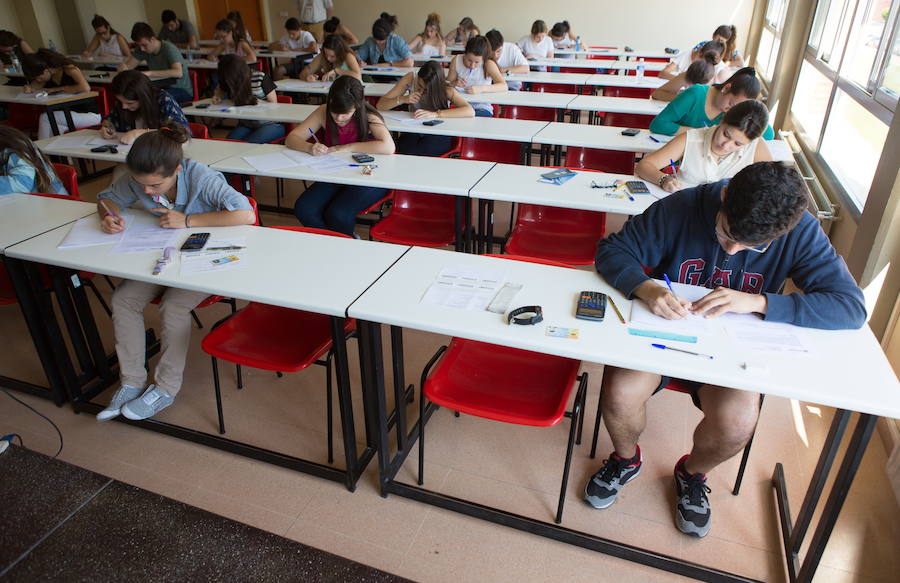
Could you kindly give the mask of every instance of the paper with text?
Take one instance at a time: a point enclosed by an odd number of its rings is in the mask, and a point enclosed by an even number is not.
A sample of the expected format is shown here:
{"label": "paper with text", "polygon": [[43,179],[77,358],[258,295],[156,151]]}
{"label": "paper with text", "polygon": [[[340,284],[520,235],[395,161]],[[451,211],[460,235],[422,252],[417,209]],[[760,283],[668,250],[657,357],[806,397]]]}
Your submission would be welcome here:
{"label": "paper with text", "polygon": [[[100,216],[97,214],[92,214],[75,222],[63,240],[57,247],[61,249],[66,248],[72,248],[119,243],[124,236],[124,231],[116,234],[108,234],[103,231],[100,224]],[[134,215],[130,213],[123,213],[122,216],[126,223],[126,231],[132,223],[134,219]]]}
{"label": "paper with text", "polygon": [[153,251],[161,251],[168,246],[174,246],[174,242],[184,231],[180,229],[168,229],[152,224],[150,225],[133,225],[126,228],[122,240],[110,251],[114,253],[135,253]]}
{"label": "paper with text", "polygon": [[505,280],[505,272],[501,270],[479,268],[457,265],[444,268],[429,287],[420,301],[425,304],[474,311],[485,311]]}

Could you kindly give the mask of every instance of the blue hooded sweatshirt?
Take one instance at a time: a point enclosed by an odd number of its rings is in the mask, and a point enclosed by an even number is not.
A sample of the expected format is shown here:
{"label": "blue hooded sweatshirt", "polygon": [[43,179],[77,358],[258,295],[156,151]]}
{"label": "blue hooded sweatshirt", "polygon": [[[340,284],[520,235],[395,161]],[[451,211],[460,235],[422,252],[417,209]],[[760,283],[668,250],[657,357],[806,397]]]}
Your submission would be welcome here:
{"label": "blue hooded sweatshirt", "polygon": [[[721,191],[728,181],[724,180],[679,191],[651,205],[644,213],[630,219],[619,233],[611,234],[599,243],[595,263],[597,270],[608,283],[631,299],[635,288],[649,278],[642,266],[652,267],[651,276],[660,279],[665,272],[673,281],[712,288],[725,287],[749,293],[766,293],[768,304],[764,320],[822,329],[857,329],[865,323],[866,315],[863,294],[814,217],[807,212],[790,232],[776,239],[763,254],[745,250],[729,257],[719,244],[715,229],[716,217],[721,205]],[[789,277],[803,293],[779,294]]]}

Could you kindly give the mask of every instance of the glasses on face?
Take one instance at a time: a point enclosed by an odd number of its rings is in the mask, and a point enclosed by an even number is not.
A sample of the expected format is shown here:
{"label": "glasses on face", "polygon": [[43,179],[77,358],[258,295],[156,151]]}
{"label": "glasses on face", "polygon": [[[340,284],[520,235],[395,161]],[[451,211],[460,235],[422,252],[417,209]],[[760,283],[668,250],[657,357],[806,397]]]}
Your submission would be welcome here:
{"label": "glasses on face", "polygon": [[721,220],[721,213],[717,213],[715,227],[716,236],[720,241],[737,245],[748,251],[760,254],[765,253],[772,244],[773,241],[754,246],[750,246],[736,240],[727,233],[726,232]]}

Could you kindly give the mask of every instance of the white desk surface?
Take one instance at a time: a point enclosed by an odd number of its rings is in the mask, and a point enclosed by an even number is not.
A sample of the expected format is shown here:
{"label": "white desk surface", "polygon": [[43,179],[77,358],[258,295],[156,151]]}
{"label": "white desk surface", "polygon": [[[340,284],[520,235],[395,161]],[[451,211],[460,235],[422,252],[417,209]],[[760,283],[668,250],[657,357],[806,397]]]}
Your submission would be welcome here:
{"label": "white desk surface", "polygon": [[[180,254],[159,276],[153,276],[152,271],[161,252],[110,254],[111,245],[58,249],[58,245],[71,228],[64,226],[9,248],[7,253],[12,257],[141,281],[315,312],[335,316],[344,316],[348,305],[409,248],[404,246],[249,226],[185,229],[177,240],[176,248],[193,232],[211,232],[211,237],[245,237],[247,248],[243,251],[241,261],[246,261],[246,266],[232,271],[211,272],[180,276]],[[137,211],[137,222],[150,223],[158,220],[148,212]]]}
{"label": "white desk surface", "polygon": [[[330,89],[331,83],[319,81],[313,82],[307,82],[294,79],[284,79],[276,82],[276,90],[281,93],[304,93],[311,94],[326,95]],[[364,83],[364,95],[369,96],[380,97],[386,94],[394,87],[394,83]]]}
{"label": "white desk surface", "polygon": [[[595,272],[534,264],[426,248],[413,247],[350,307],[349,316],[371,321],[638,370],[780,396],[825,405],[889,417],[900,417],[900,386],[879,345],[868,327],[854,331],[802,330],[811,352],[807,357],[747,351],[722,331],[709,333],[686,349],[716,355],[714,361],[652,348],[653,339],[629,335],[610,307],[604,322],[598,323],[575,319],[574,312],[579,291],[594,290],[610,294],[628,319],[631,303],[605,283]],[[509,281],[525,284],[513,301],[513,306],[541,304],[545,321],[535,326],[507,325],[505,315],[432,306],[420,302],[425,291],[444,267],[457,265],[503,269]],[[580,340],[545,336],[545,325],[579,328]],[[741,368],[747,362],[751,369]]]}
{"label": "white desk surface", "polygon": [[585,85],[594,86],[623,87],[655,89],[664,85],[667,81],[659,77],[645,76],[639,77],[635,75],[603,74],[588,75]]}
{"label": "white desk surface", "polygon": [[[259,145],[242,142],[235,142],[207,139],[191,139],[184,147],[185,157],[208,165],[231,156],[239,155],[246,155],[252,152]],[[36,144],[45,154],[124,163],[128,152],[121,149],[117,155],[107,152],[90,152],[92,146],[87,145],[75,147],[55,147],[54,142],[61,137],[84,136],[99,136],[99,131],[87,129],[69,133],[64,136],[56,136],[37,141]]]}
{"label": "white desk surface", "polygon": [[[301,180],[320,181],[339,184],[369,186],[463,196],[467,196],[471,187],[479,181],[495,163],[490,162],[445,158],[395,155],[373,155],[378,166],[373,175],[364,175],[360,167],[350,167],[334,172],[324,172],[302,165],[266,171],[257,170],[239,155],[231,157],[210,165],[214,170],[256,176],[265,176]],[[282,151],[286,146],[267,144],[252,150],[252,155],[257,155]],[[346,160],[348,164],[354,163],[349,153],[335,154]]]}
{"label": "white desk surface", "polygon": [[96,212],[96,204],[81,201],[57,199],[20,193],[0,195],[0,251],[14,244],[69,223]]}
{"label": "white desk surface", "polygon": [[646,153],[656,151],[665,144],[653,142],[649,137],[650,133],[647,129],[635,136],[625,136],[620,133],[626,128],[610,126],[583,124],[576,124],[565,122],[550,122],[532,138],[533,143],[540,144],[587,147],[588,148]]}
{"label": "white desk surface", "polygon": [[531,71],[526,74],[506,74],[504,78],[508,81],[538,83],[577,85],[585,85],[591,76],[591,73],[565,73],[551,72]]}
{"label": "white desk surface", "polygon": [[376,67],[367,65],[363,65],[361,68],[362,75],[388,76],[393,77],[402,77],[408,73],[417,71],[419,67]]}
{"label": "white desk surface", "polygon": [[218,66],[218,61],[212,61],[205,59],[195,59],[193,60],[187,60],[186,63],[189,69],[217,70]]}
{"label": "white desk surface", "polygon": [[118,73],[114,71],[96,71],[86,70],[82,72],[89,84],[101,84],[106,85],[111,84],[114,78]]}
{"label": "white desk surface", "polygon": [[620,60],[586,59],[542,58],[544,59],[528,59],[528,66],[565,67],[591,69],[597,69],[636,70],[640,64],[644,65],[645,71],[661,71],[666,67],[667,63],[657,62],[647,62]]}
{"label": "white desk surface", "polygon": [[78,64],[91,65],[116,65],[124,62],[124,57],[118,56],[93,56],[85,57],[80,54],[75,55],[66,55],[69,59]]}
{"label": "white desk surface", "polygon": [[[668,195],[656,186],[631,175],[605,173],[574,170],[579,174],[561,185],[556,185],[537,182],[541,174],[549,171],[542,167],[505,164],[497,164],[470,190],[470,197],[479,199],[532,204],[572,209],[632,215],[640,214],[660,197]],[[608,184],[616,180],[636,180],[645,182],[653,195],[636,195],[634,202],[627,199],[607,196],[611,189],[595,189],[590,186],[592,181],[602,184]],[[623,188],[617,195],[626,193]]]}
{"label": "white desk surface", "polygon": [[210,99],[206,99],[194,103],[199,104],[210,104],[210,108],[199,108],[194,105],[182,108],[185,115],[202,117],[264,121],[273,121],[285,123],[298,123],[306,119],[318,106],[305,104],[296,104],[259,102],[256,106],[248,106],[234,107],[229,100],[213,105]]}
{"label": "white desk surface", "polygon": [[[199,40],[198,43],[201,46],[209,46],[214,47],[220,45],[220,41],[212,39],[206,40]],[[267,47],[270,43],[270,41],[256,40],[250,43],[253,47],[258,48],[262,48]]]}
{"label": "white desk surface", "polygon": [[506,105],[514,105],[540,107],[559,109],[565,109],[575,96],[571,94],[534,92],[526,91],[507,91],[496,93],[482,93],[474,95],[466,93],[460,93],[465,100],[474,103],[484,103]]}
{"label": "white desk surface", "polygon": [[[0,86],[0,102],[29,104],[45,106],[50,106],[68,102],[78,101],[97,97],[97,92],[63,93],[57,95],[42,97],[20,97],[23,88],[20,86],[5,86]],[[49,91],[55,91],[54,88]]]}
{"label": "white desk surface", "polygon": [[425,126],[421,124],[409,124],[398,121],[390,117],[391,112],[381,112],[385,117],[386,127],[391,131],[485,139],[500,140],[512,142],[531,143],[534,136],[546,126],[547,122],[541,121],[478,117],[464,118],[442,118],[443,123],[433,126]]}
{"label": "white desk surface", "polygon": [[589,55],[604,56],[610,56],[632,58],[663,58],[670,59],[678,56],[678,53],[672,54],[668,54],[662,49],[657,50],[647,49],[637,49],[630,51],[626,51],[623,49],[592,49],[588,48],[583,50],[567,49],[555,49],[554,53],[558,55],[570,55],[585,56]]}
{"label": "white desk surface", "polygon": [[582,96],[574,97],[568,105],[568,109],[575,110],[639,114],[656,116],[665,108],[668,103],[649,99],[595,96]]}

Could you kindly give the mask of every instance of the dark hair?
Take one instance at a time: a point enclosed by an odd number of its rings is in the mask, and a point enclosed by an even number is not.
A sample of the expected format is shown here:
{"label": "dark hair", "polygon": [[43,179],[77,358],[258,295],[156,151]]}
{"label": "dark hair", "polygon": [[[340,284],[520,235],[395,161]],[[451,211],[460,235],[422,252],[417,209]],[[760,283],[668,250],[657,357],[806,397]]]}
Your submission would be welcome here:
{"label": "dark hair", "polygon": [[284,28],[291,31],[300,30],[301,28],[300,21],[296,18],[292,17],[285,20]]}
{"label": "dark hair", "polygon": [[239,10],[233,10],[226,15],[226,19],[232,22],[234,29],[233,31],[235,44],[237,44],[238,40],[247,40],[247,30],[241,14]]}
{"label": "dark hair", "polygon": [[325,119],[325,130],[330,137],[333,144],[337,144],[339,133],[339,129],[334,121],[333,114],[344,114],[353,109],[359,140],[365,140],[370,134],[369,128],[368,115],[373,114],[383,121],[381,114],[370,104],[365,100],[363,84],[358,79],[345,75],[341,75],[331,84],[326,100]]}
{"label": "dark hair", "polygon": [[337,16],[333,16],[324,23],[323,28],[326,33],[333,33],[337,30],[340,25],[340,20]]}
{"label": "dark hair", "polygon": [[43,48],[41,48],[36,53],[24,55],[22,59],[22,70],[26,79],[30,82],[42,74],[46,70],[52,68],[63,68],[69,66],[74,66],[74,62],[58,52]]}
{"label": "dark hair", "polygon": [[721,25],[716,28],[712,37],[719,36],[726,39],[724,55],[722,60],[731,60],[732,56],[734,53],[737,40],[737,33],[735,25]]}
{"label": "dark hair", "polygon": [[46,193],[52,193],[53,170],[49,162],[35,145],[30,138],[19,130],[10,126],[0,126],[0,144],[3,144],[3,149],[8,151],[4,152],[0,149],[0,173],[6,175],[10,155],[14,154],[31,166],[35,169],[35,186],[37,192]]}
{"label": "dark hair", "polygon": [[729,87],[727,93],[746,96],[749,99],[755,99],[759,96],[761,89],[760,83],[756,76],[756,70],[752,67],[744,67],[735,72],[730,78],[723,83],[715,84],[712,86],[726,94],[725,87]]}
{"label": "dark hair", "polygon": [[250,68],[242,58],[234,54],[226,54],[219,57],[217,69],[223,92],[233,101],[235,106],[252,105],[257,105],[257,98],[252,94],[250,84]]}
{"label": "dark hair", "polygon": [[142,119],[147,128],[155,129],[161,126],[162,118],[159,103],[160,89],[153,85],[147,76],[142,72],[135,70],[126,70],[113,77],[110,89],[113,95],[118,95],[128,100],[139,102],[139,108],[136,112],[124,109],[119,101],[115,100],[114,108],[122,118],[129,122],[133,122],[138,119]]}
{"label": "dark hair", "polygon": [[541,33],[546,33],[548,29],[545,21],[541,20],[535,20],[531,28],[531,34],[534,35]]}
{"label": "dark hair", "polygon": [[173,21],[177,20],[176,14],[173,10],[167,9],[162,11],[161,18],[163,25]]}
{"label": "dark hair", "polygon": [[447,97],[447,89],[449,85],[446,80],[444,72],[440,63],[436,61],[427,61],[419,70],[417,75],[423,82],[425,86],[422,97],[418,103],[418,107],[430,111],[436,111],[449,108],[450,103]]}
{"label": "dark hair", "polygon": [[397,16],[383,12],[379,18],[373,23],[372,30],[372,35],[375,40],[382,41],[388,38],[398,24]]}
{"label": "dark hair", "polygon": [[459,26],[463,27],[464,30],[469,31],[473,29],[473,28],[477,28],[472,18],[467,16],[467,17],[462,18],[460,22],[459,21]]}
{"label": "dark hair", "polygon": [[143,175],[156,174],[166,177],[171,177],[183,159],[183,150],[182,145],[188,141],[190,136],[186,127],[171,121],[162,123],[159,130],[144,133],[135,140],[126,157],[126,163],[132,174],[139,174]]}
{"label": "dark hair", "polygon": [[324,49],[329,49],[334,51],[336,55],[335,62],[331,68],[324,71],[327,72],[331,70],[340,68],[341,64],[345,62],[348,54],[353,54],[352,50],[342,36],[338,34],[328,34],[324,39],[322,45],[322,58],[324,62],[324,66],[329,66],[330,64],[324,56]]}
{"label": "dark hair", "polygon": [[762,135],[768,124],[769,111],[764,104],[754,100],[746,100],[732,106],[723,116],[721,123],[737,128],[750,140],[754,140]]}
{"label": "dark hair", "polygon": [[423,39],[427,37],[426,36],[428,26],[435,26],[438,36],[443,37],[440,24],[440,18],[439,14],[435,13],[430,13],[427,17],[425,23],[422,33],[420,33]]}
{"label": "dark hair", "polygon": [[12,32],[7,30],[0,30],[0,46],[5,46],[18,47],[22,39]]}
{"label": "dark hair", "polygon": [[555,23],[552,28],[550,32],[551,36],[558,37],[565,36],[570,30],[570,26],[567,20],[563,20],[565,21]]}
{"label": "dark hair", "polygon": [[703,46],[700,50],[700,54],[698,58],[708,60],[714,65],[718,64],[723,58],[725,48],[724,44],[718,41],[709,41],[703,45]]}
{"label": "dark hair", "polygon": [[759,245],[764,244],[790,231],[800,220],[808,204],[806,189],[802,178],[795,168],[779,162],[757,162],[741,170],[729,181],[726,194],[721,207],[728,225],[727,235],[737,242],[747,245]]}
{"label": "dark hair", "polygon": [[488,41],[493,51],[495,51],[502,47],[504,43],[504,39],[501,33],[496,29],[492,29],[484,35]]}
{"label": "dark hair", "polygon": [[708,84],[713,80],[715,73],[715,66],[707,60],[700,59],[691,63],[685,73],[685,78],[687,82],[693,85],[704,85]]}
{"label": "dark hair", "polygon": [[150,25],[144,22],[138,22],[133,25],[131,32],[131,41],[138,42],[143,39],[155,37],[155,34]]}
{"label": "dark hair", "polygon": [[91,22],[92,28],[96,29],[100,27],[106,27],[112,35],[118,35],[118,32],[113,29],[108,21],[102,16],[95,14]]}
{"label": "dark hair", "polygon": [[485,37],[481,35],[477,35],[468,40],[465,46],[464,53],[483,57],[485,61],[492,58],[492,52],[490,49],[490,45]]}

